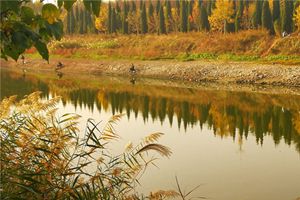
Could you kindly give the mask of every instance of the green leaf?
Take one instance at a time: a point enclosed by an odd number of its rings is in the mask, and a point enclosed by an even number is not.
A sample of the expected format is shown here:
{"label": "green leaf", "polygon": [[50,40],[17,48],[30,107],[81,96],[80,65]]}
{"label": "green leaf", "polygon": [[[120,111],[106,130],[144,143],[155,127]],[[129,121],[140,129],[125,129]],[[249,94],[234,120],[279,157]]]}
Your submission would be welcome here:
{"label": "green leaf", "polygon": [[33,9],[29,7],[23,6],[21,8],[20,16],[21,14],[21,19],[24,23],[29,24],[31,24],[33,21],[35,16],[34,13]]}
{"label": "green leaf", "polygon": [[16,49],[11,46],[4,46],[4,54],[10,57],[16,61],[17,61],[18,58],[20,54]]}
{"label": "green leaf", "polygon": [[27,41],[28,39],[24,33],[19,31],[15,32],[13,32],[12,39],[12,41],[16,49],[20,51],[20,53],[24,52],[27,47],[28,49],[28,41]]}
{"label": "green leaf", "polygon": [[49,4],[45,4],[42,8],[42,17],[47,20],[49,24],[53,24],[59,17],[60,13],[58,9],[55,5],[48,3]]}
{"label": "green leaf", "polygon": [[39,34],[44,41],[49,41],[51,36],[50,36],[48,31],[47,28],[40,28],[39,30]]}
{"label": "green leaf", "polygon": [[49,63],[49,54],[46,44],[42,42],[39,40],[37,41],[36,41],[34,45],[36,49],[37,49],[39,53],[42,57],[44,59],[48,61]]}
{"label": "green leaf", "polygon": [[1,5],[0,7],[1,13],[4,12],[8,11],[8,10],[12,11],[16,13],[18,13],[18,10],[19,12],[21,2],[16,0],[12,1],[13,0],[1,0]]}
{"label": "green leaf", "polygon": [[63,24],[61,20],[58,21],[52,24],[46,24],[47,30],[47,31],[51,33],[51,35],[55,37],[55,39],[60,40],[62,38],[63,34]]}

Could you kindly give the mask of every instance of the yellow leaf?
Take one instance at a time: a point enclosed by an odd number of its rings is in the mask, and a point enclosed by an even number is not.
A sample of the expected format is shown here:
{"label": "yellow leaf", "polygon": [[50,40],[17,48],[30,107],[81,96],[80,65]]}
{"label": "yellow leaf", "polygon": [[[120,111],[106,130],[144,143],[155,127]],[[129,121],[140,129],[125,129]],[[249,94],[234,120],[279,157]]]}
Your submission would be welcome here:
{"label": "yellow leaf", "polygon": [[53,24],[59,17],[60,14],[58,9],[55,5],[48,3],[49,4],[45,4],[42,9],[42,17],[47,20],[49,24]]}

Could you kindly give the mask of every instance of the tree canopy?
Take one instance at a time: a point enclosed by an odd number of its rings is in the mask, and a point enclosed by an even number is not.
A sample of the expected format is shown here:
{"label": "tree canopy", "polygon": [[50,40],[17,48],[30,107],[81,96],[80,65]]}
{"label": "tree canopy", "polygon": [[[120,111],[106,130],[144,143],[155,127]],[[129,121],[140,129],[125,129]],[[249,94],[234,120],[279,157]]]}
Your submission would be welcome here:
{"label": "tree canopy", "polygon": [[[43,4],[41,13],[37,12],[28,5],[32,2],[29,0],[1,0],[0,12],[1,16],[0,18],[1,22],[0,26],[1,48],[1,58],[8,59],[9,57],[17,61],[20,55],[24,53],[26,49],[28,49],[34,46],[42,57],[44,59],[48,61],[49,59],[49,53],[46,45],[52,38],[60,40],[63,34],[63,25],[62,21],[59,17],[62,8],[69,10],[71,9],[73,5],[77,0],[57,0],[57,6],[49,3]],[[101,0],[83,0],[86,9],[94,14],[98,16],[100,12],[100,8]]]}

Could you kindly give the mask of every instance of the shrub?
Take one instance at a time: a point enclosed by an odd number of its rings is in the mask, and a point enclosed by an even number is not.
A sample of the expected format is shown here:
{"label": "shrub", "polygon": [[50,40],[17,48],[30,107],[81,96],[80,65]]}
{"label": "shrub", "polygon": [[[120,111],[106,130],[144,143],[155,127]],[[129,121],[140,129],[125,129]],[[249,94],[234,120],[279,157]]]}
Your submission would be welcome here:
{"label": "shrub", "polygon": [[[5,98],[0,104],[0,128],[1,150],[1,199],[113,199],[138,198],[133,189],[148,164],[153,162],[153,159],[147,159],[144,154],[152,150],[168,157],[171,152],[167,147],[156,143],[162,133],[152,133],[136,146],[129,144],[122,155],[113,156],[106,146],[118,137],[112,125],[120,119],[120,115],[113,116],[101,131],[99,128],[99,124],[90,119],[87,122],[86,131],[82,139],[79,135],[78,122],[79,116],[75,114],[66,114],[58,117],[56,113],[56,105],[60,98],[54,98],[48,101],[41,101],[40,93],[36,92],[16,103],[16,97]],[[165,196],[177,195],[177,192],[165,192]]]}

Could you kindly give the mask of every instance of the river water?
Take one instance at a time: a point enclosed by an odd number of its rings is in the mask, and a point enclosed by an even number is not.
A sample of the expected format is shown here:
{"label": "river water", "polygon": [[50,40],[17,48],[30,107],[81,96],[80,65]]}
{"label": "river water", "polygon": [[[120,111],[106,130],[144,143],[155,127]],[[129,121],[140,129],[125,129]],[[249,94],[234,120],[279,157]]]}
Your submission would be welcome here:
{"label": "river water", "polygon": [[123,150],[128,141],[135,143],[150,133],[157,132],[165,133],[159,142],[170,147],[173,153],[169,159],[161,158],[155,162],[156,166],[150,166],[140,181],[141,185],[138,190],[146,194],[161,189],[176,189],[175,175],[177,176],[182,190],[187,192],[197,186],[201,186],[188,197],[196,197],[203,196],[210,199],[229,200],[294,200],[300,197],[300,93],[284,93],[272,88],[273,93],[263,89],[223,89],[217,85],[212,86],[200,86],[185,85],[173,82],[143,79],[137,79],[98,76],[33,72],[14,71],[1,69],[1,99],[7,96],[14,95],[21,97],[36,91],[42,91],[42,98],[47,99],[58,95],[62,97],[62,101],[58,105],[60,113],[77,113],[82,116],[80,124],[83,128],[88,118],[93,118],[97,121],[107,121],[113,114],[124,113],[124,117],[115,126],[117,133],[121,136],[111,151],[117,152]]}

